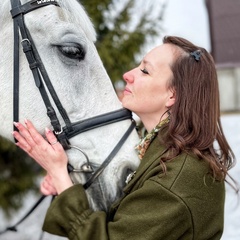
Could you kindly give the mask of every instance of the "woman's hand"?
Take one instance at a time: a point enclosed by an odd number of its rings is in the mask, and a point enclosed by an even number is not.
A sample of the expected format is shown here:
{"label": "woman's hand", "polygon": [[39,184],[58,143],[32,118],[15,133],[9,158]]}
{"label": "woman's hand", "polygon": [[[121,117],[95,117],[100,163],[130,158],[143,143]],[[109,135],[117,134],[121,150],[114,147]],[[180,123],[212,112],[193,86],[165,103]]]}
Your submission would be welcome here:
{"label": "woman's hand", "polygon": [[57,191],[54,186],[52,180],[51,176],[47,174],[44,178],[42,182],[41,181],[40,190],[42,194],[47,196],[48,195],[57,195]]}
{"label": "woman's hand", "polygon": [[20,123],[14,123],[15,127],[19,130],[19,132],[15,131],[13,132],[13,136],[19,141],[15,144],[18,146],[31,156],[36,162],[44,168],[52,179],[53,186],[56,190],[58,194],[65,190],[65,189],[73,185],[67,171],[67,167],[68,159],[66,154],[61,144],[57,140],[53,132],[46,128],[45,133],[47,141],[39,134],[33,125],[29,120],[25,120],[26,127]]}

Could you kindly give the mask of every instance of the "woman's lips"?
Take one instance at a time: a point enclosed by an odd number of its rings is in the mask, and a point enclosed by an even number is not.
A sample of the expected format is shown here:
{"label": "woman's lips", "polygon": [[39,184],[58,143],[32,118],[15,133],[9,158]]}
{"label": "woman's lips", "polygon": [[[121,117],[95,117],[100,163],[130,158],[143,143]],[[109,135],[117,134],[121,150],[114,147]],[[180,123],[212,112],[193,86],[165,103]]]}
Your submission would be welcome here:
{"label": "woman's lips", "polygon": [[124,94],[131,94],[132,93],[129,88],[126,87],[124,90]]}

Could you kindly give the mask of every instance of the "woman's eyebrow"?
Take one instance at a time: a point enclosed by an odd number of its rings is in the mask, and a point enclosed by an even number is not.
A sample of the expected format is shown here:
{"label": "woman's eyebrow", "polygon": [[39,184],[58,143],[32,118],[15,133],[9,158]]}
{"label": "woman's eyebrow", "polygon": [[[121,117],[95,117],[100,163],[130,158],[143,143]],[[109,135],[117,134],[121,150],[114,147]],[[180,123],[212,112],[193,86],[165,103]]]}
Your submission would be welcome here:
{"label": "woman's eyebrow", "polygon": [[149,66],[151,66],[149,67],[153,69],[154,67],[151,62],[146,59],[143,59],[142,62],[144,64]]}

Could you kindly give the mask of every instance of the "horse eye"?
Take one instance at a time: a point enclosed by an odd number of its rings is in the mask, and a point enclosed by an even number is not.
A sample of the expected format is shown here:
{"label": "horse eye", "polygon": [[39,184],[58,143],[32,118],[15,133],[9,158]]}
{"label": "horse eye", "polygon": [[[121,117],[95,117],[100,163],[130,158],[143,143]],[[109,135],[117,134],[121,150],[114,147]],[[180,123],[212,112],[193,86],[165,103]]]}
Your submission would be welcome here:
{"label": "horse eye", "polygon": [[64,45],[58,46],[59,51],[65,56],[72,59],[76,59],[80,61],[84,59],[85,55],[85,51],[83,47],[80,45],[76,45],[76,44],[74,45],[70,44],[68,45]]}

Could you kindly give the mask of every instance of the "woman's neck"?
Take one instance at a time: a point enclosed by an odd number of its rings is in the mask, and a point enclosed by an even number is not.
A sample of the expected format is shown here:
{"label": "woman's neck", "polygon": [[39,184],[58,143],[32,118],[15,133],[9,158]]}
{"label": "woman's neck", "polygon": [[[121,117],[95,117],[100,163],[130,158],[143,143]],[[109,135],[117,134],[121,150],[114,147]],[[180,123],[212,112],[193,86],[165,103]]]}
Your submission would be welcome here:
{"label": "woman's neck", "polygon": [[151,116],[148,114],[144,115],[138,115],[142,122],[148,133],[152,131],[152,129],[156,127],[160,121],[161,121],[167,118],[168,116],[168,114],[164,114],[161,119],[160,119],[159,115],[154,117],[155,116]]}

